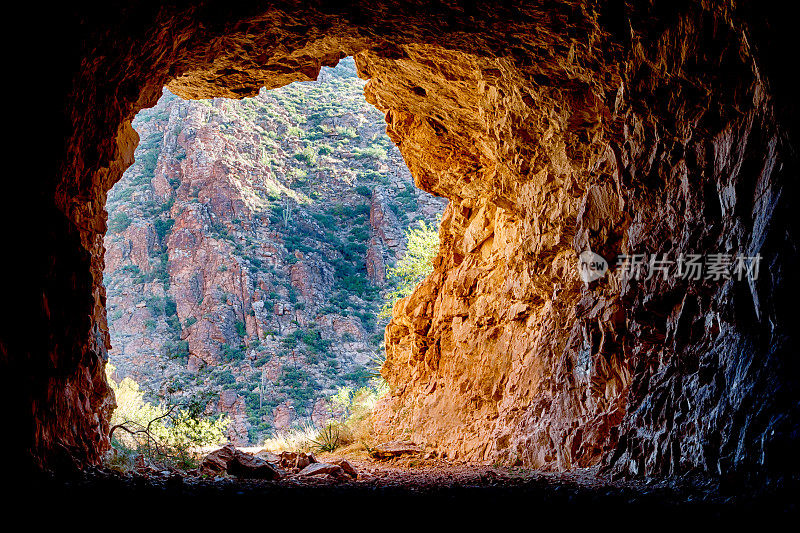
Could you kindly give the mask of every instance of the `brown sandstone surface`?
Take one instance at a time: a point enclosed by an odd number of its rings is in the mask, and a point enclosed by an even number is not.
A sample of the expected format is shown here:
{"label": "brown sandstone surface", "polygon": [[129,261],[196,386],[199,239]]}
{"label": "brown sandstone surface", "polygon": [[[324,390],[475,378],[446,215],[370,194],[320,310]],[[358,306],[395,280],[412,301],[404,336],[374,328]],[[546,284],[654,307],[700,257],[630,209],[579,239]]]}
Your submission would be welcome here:
{"label": "brown sandstone surface", "polygon": [[[786,79],[771,56],[786,39],[752,11],[752,2],[687,2],[668,7],[644,1],[602,4],[571,2],[440,4],[432,14],[413,3],[373,1],[338,10],[291,5],[148,9],[89,20],[71,49],[69,86],[64,91],[70,133],[59,159],[60,174],[44,179],[41,216],[47,220],[41,269],[23,277],[38,288],[31,317],[41,336],[25,347],[15,336],[2,344],[12,372],[26,377],[18,416],[21,446],[42,466],[57,466],[61,458],[82,464],[98,462],[107,446],[108,413],[114,404],[102,374],[108,342],[102,282],[106,192],[131,162],[136,136],[129,123],[139,108],[154,104],[164,85],[185,97],[240,96],[316,75],[321,66],[355,52],[360,75],[369,79],[366,97],[386,114],[388,133],[398,145],[419,187],[452,200],[442,222],[442,248],[433,273],[412,296],[397,305],[387,333],[387,360],[383,373],[393,390],[375,422],[386,434],[404,433],[452,458],[505,462],[556,469],[599,464],[630,475],[797,471],[797,368],[789,297],[799,291],[791,274],[797,263],[795,202],[792,106],[785,101]],[[576,276],[577,253],[589,247],[612,262],[622,253],[738,253],[765,257],[759,281],[651,279],[618,284],[607,279],[585,286]]]}

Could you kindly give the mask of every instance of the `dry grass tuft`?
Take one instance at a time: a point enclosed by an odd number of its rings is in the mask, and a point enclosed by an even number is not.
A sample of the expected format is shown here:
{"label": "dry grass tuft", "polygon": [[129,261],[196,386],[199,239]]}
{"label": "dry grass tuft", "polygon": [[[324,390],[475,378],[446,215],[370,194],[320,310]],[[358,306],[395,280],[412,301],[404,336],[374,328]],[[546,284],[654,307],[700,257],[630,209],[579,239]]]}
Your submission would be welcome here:
{"label": "dry grass tuft", "polygon": [[345,414],[341,419],[329,419],[320,428],[308,423],[285,431],[278,432],[262,444],[263,449],[275,453],[284,451],[320,453],[338,451],[344,447],[350,454],[357,451],[367,453],[374,440],[371,416],[377,402],[386,391],[385,386],[380,383],[375,386],[362,388],[354,392],[350,389],[342,389],[335,397]]}

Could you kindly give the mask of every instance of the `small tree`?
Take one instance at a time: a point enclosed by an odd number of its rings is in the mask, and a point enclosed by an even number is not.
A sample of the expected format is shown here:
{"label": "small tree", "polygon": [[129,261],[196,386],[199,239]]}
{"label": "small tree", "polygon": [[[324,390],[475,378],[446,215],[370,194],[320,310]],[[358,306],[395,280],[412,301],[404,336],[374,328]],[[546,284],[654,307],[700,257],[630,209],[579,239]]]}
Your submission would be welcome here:
{"label": "small tree", "polygon": [[132,222],[132,220],[127,213],[121,212],[113,217],[108,223],[108,229],[112,234],[119,233],[125,230],[129,227]]}
{"label": "small tree", "polygon": [[208,418],[203,416],[205,406],[200,403],[192,403],[182,406],[175,404],[154,405],[144,400],[144,394],[134,380],[127,378],[118,383],[111,379],[115,369],[110,363],[106,367],[107,380],[116,397],[117,408],[112,412],[110,435],[118,462],[124,463],[126,458],[141,454],[154,463],[188,468],[196,466],[193,455],[193,449],[202,446],[215,445],[223,442],[229,421],[228,417]]}
{"label": "small tree", "polygon": [[388,268],[387,277],[394,282],[395,288],[388,293],[379,315],[383,318],[390,316],[394,305],[398,300],[411,294],[420,282],[433,271],[433,261],[439,251],[439,236],[438,232],[440,217],[436,222],[429,224],[423,221],[419,221],[417,226],[409,227],[406,232],[407,246],[405,254],[397,262],[394,267]]}

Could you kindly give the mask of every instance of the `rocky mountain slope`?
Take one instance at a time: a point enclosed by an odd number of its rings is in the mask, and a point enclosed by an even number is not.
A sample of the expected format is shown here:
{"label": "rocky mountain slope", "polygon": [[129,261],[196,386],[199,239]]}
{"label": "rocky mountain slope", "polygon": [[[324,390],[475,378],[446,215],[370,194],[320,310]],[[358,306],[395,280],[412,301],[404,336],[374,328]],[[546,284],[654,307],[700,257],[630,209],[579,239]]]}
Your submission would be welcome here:
{"label": "rocky mountain slope", "polygon": [[297,83],[247,99],[182,100],[166,90],[156,106],[138,114],[133,124],[140,137],[135,161],[109,195],[104,282],[107,290],[109,326],[112,344],[109,355],[120,376],[138,380],[153,398],[200,399],[207,403],[208,414],[225,413],[231,415],[230,438],[235,443],[255,442],[271,431],[303,421],[319,423],[329,414],[327,398],[339,387],[364,385],[372,362],[382,351],[383,327],[376,318],[386,288],[386,268],[402,253],[404,229],[418,219],[430,220],[443,210],[444,201],[418,190],[396,147],[387,138],[382,114],[366,102],[352,59],[346,59],[335,69],[324,69],[317,82]]}

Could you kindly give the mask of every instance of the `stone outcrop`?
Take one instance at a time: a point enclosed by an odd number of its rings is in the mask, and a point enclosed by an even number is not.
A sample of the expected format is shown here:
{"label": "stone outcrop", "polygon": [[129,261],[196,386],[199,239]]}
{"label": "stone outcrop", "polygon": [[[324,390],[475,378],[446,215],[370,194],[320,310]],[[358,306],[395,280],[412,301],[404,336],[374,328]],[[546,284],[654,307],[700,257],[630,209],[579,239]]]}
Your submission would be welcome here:
{"label": "stone outcrop", "polygon": [[[791,240],[776,206],[782,192],[779,148],[781,140],[767,91],[741,27],[721,16],[708,26],[709,13],[691,12],[681,16],[679,25],[654,38],[648,25],[633,25],[631,49],[618,70],[609,62],[602,72],[607,86],[593,76],[582,78],[579,65],[544,63],[528,66],[520,60],[479,66],[471,56],[449,56],[437,62],[425,49],[406,49],[407,63],[366,53],[358,56],[363,73],[383,80],[403,77],[407,91],[389,82],[368,84],[368,99],[388,111],[389,133],[398,143],[420,186],[452,198],[441,228],[442,247],[434,272],[413,295],[398,304],[387,332],[387,359],[383,373],[394,392],[376,419],[390,436],[410,435],[452,458],[507,463],[560,470],[599,464],[626,475],[701,472],[716,474],[767,467],[764,450],[786,451],[771,440],[789,438],[797,424],[795,408],[767,392],[781,387],[778,373],[792,350],[771,327],[788,301],[771,300],[768,320],[762,302],[782,274],[762,272],[758,281],[706,279],[692,281],[656,276],[640,280],[606,279],[587,285],[577,277],[576,256],[587,249],[601,254],[614,264],[623,254],[652,256],[719,253],[747,257],[758,255],[779,270],[795,259],[784,251]],[[704,78],[703,90],[720,99],[692,101],[692,74],[726,70],[731,76]],[[572,74],[571,83],[557,88],[549,68]],[[423,107],[427,119],[401,111],[410,101]],[[455,76],[469,88],[455,97],[447,80]],[[702,48],[708,42],[723,42],[737,53]],[[757,361],[773,361],[778,367],[760,370],[750,367]],[[539,80],[520,86],[520,78]]]}
{"label": "stone outcrop", "polygon": [[264,460],[254,456],[237,450],[237,452],[227,466],[227,473],[240,478],[273,480],[283,478],[283,473],[272,464]]}
{"label": "stone outcrop", "polygon": [[201,466],[202,470],[209,474],[227,473],[228,465],[233,459],[237,451],[234,445],[227,445],[206,455],[203,459]]}
{"label": "stone outcrop", "polygon": [[279,454],[279,464],[282,468],[295,473],[304,469],[310,465],[318,463],[313,454],[301,452],[284,451]]}
{"label": "stone outcrop", "polygon": [[224,390],[220,395],[220,400],[216,412],[222,413],[229,416],[230,422],[228,429],[228,438],[231,443],[235,445],[245,445],[249,443],[248,434],[248,427],[246,407],[242,398],[234,390]]}
{"label": "stone outcrop", "polygon": [[[50,62],[69,71],[57,85],[66,120],[58,173],[38,179],[35,210],[48,229],[33,235],[40,249],[29,257],[36,268],[17,279],[32,288],[20,314],[37,335],[3,334],[3,373],[22,385],[11,404],[20,439],[10,442],[41,466],[57,467],[61,457],[78,464],[98,462],[107,445],[107,414],[113,404],[102,374],[108,342],[102,281],[106,193],[132,160],[136,137],[129,123],[139,109],[155,103],[164,85],[184,97],[240,97],[317,75],[320,67],[353,53],[370,101],[386,113],[387,131],[400,149],[419,187],[452,200],[442,222],[442,247],[434,272],[412,296],[398,304],[388,330],[385,375],[393,390],[375,424],[389,434],[402,431],[452,457],[563,469],[596,463],[628,475],[797,471],[798,407],[792,295],[797,294],[797,219],[790,210],[796,203],[796,108],[781,51],[793,49],[786,17],[775,4],[759,2],[642,2],[439,3],[430,12],[410,3],[373,1],[348,4],[348,8],[211,4],[183,9],[147,6],[82,19],[81,29],[58,45]],[[577,253],[588,247],[613,263],[621,254],[729,253],[764,257],[758,281],[647,279],[617,284],[609,278],[584,286],[576,274]]]}
{"label": "stone outcrop", "polygon": [[238,449],[232,445],[227,445],[204,456],[201,466],[201,471],[206,474],[211,475],[226,474],[245,479],[256,479],[275,480],[284,477],[284,473],[274,464],[264,458],[253,455]]}
{"label": "stone outcrop", "polygon": [[412,442],[406,441],[390,441],[392,442],[381,443],[370,450],[370,455],[375,458],[380,459],[389,459],[405,455],[419,455],[422,451],[417,445]]}
{"label": "stone outcrop", "polygon": [[322,463],[318,462],[309,465],[302,469],[297,475],[300,476],[308,476],[306,477],[327,475],[339,478],[347,476],[344,470],[341,466],[326,463]]}
{"label": "stone outcrop", "polygon": [[345,474],[349,476],[353,479],[358,479],[358,472],[354,466],[351,463],[344,459],[332,459],[328,461],[328,462],[339,467],[343,470]]}

